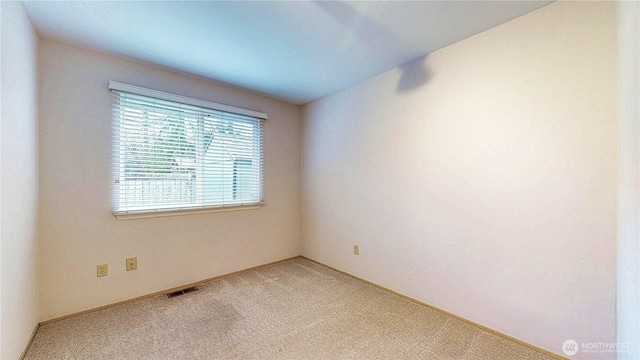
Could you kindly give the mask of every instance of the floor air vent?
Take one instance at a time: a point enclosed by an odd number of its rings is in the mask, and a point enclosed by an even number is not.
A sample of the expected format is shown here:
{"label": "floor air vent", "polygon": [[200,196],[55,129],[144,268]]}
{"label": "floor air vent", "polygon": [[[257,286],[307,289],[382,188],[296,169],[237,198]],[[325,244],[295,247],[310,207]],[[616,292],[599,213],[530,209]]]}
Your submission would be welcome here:
{"label": "floor air vent", "polygon": [[199,290],[198,287],[194,287],[191,287],[177,291],[170,293],[166,294],[168,299],[169,298],[170,298],[178,296]]}

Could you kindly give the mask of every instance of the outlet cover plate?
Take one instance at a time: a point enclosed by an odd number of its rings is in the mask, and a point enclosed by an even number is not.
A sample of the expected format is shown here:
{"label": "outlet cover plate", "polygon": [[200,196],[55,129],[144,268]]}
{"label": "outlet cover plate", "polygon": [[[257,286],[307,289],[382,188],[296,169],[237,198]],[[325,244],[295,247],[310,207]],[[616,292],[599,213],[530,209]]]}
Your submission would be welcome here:
{"label": "outlet cover plate", "polygon": [[127,258],[126,261],[126,270],[129,271],[136,270],[137,268],[137,257],[133,257],[131,258]]}
{"label": "outlet cover plate", "polygon": [[108,274],[108,264],[100,264],[98,265],[97,266],[97,277],[101,277],[109,275]]}

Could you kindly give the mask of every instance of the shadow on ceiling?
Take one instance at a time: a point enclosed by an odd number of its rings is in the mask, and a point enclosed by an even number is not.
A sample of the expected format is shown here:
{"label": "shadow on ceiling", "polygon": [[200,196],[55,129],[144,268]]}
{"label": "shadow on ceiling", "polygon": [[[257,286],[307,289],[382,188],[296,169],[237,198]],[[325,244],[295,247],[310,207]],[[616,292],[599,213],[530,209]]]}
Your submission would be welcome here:
{"label": "shadow on ceiling", "polygon": [[[345,27],[352,34],[365,34],[376,39],[386,39],[387,43],[399,44],[403,52],[409,53],[413,50],[407,43],[383,26],[363,13],[356,10],[348,3],[344,1],[312,1],[312,3],[329,15],[338,23]],[[426,65],[426,61],[427,55],[398,67],[401,72],[401,76],[396,87],[397,92],[402,93],[409,92],[420,87],[428,82],[431,77],[431,73]],[[389,50],[379,46],[368,46],[372,53],[368,56],[375,56],[382,52]]]}

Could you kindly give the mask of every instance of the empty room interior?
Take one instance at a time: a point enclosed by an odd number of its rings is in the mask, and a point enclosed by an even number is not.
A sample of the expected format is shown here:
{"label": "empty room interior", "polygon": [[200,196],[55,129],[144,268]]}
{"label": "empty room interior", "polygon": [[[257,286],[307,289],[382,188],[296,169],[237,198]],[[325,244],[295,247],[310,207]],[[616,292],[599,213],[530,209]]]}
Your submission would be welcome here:
{"label": "empty room interior", "polygon": [[0,359],[221,358],[640,359],[640,141],[639,6],[637,2],[559,1],[435,1],[163,2],[1,1],[0,254]]}

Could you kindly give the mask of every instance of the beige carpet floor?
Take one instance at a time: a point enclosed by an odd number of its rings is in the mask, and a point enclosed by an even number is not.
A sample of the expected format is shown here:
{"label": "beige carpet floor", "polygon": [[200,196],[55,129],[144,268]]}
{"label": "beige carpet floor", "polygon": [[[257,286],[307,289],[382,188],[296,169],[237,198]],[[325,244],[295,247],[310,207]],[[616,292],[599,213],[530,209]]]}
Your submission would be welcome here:
{"label": "beige carpet floor", "polygon": [[26,355],[26,359],[466,359],[551,359],[542,354],[390,293],[302,258],[288,261],[214,280],[199,286],[199,291],[172,298],[157,296],[42,325]]}

